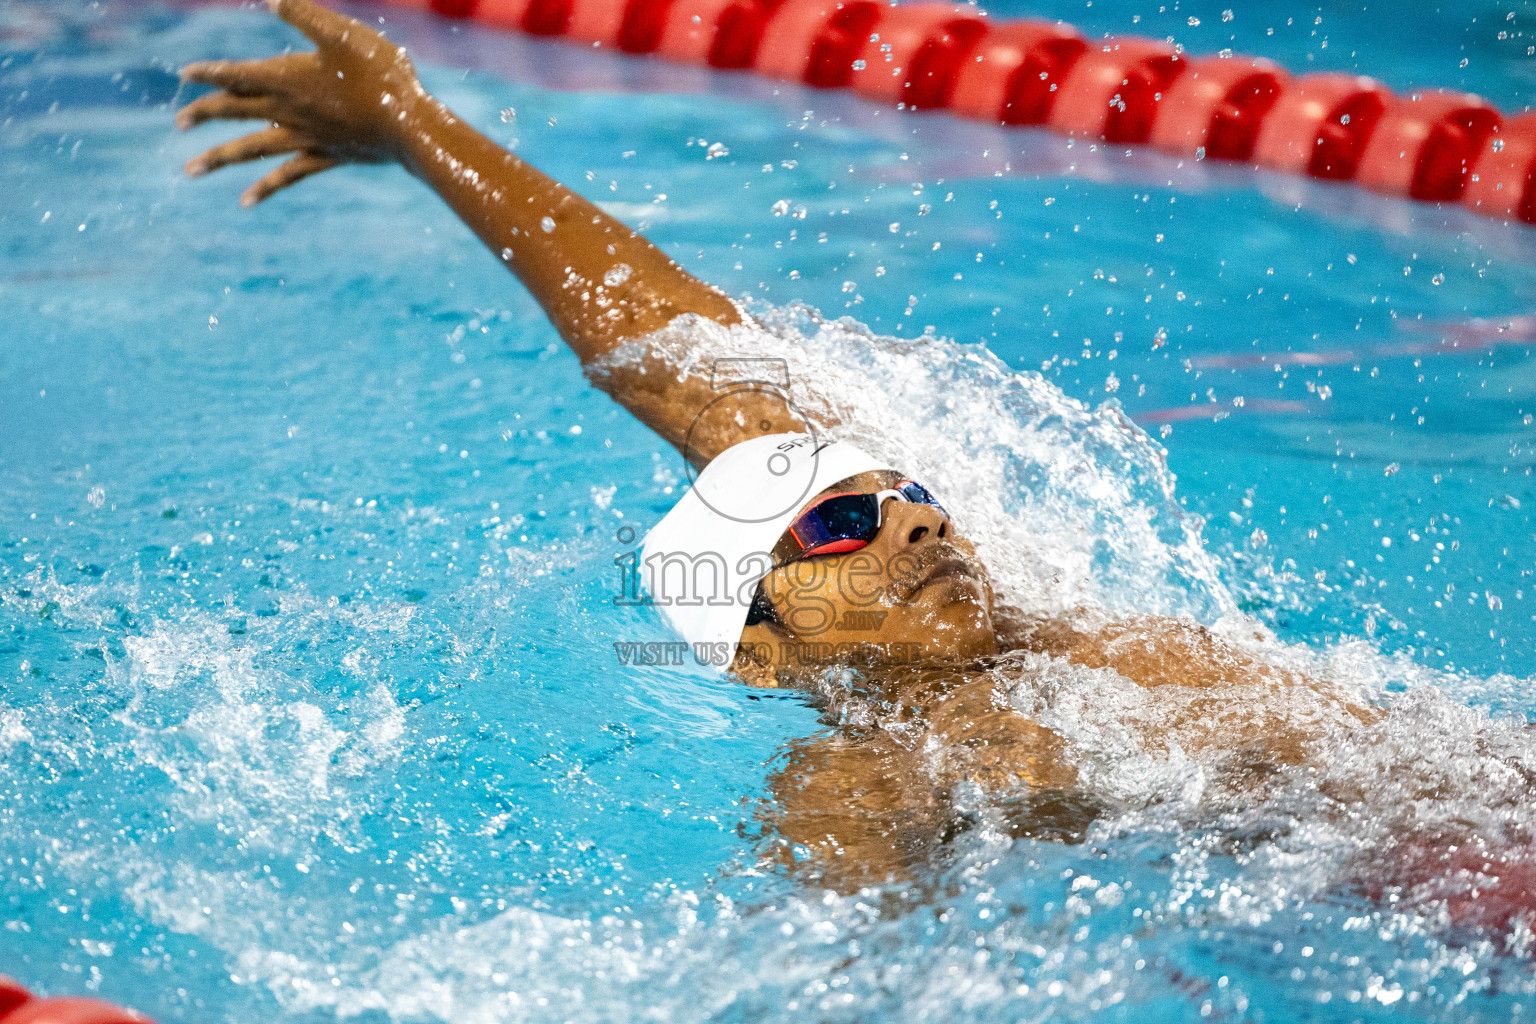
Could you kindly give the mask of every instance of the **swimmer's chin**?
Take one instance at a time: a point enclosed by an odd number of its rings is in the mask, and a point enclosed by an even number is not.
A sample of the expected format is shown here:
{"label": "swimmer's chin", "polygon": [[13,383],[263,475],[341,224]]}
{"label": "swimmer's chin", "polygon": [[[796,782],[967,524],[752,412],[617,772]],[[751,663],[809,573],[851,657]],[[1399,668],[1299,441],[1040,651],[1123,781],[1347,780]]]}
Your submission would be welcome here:
{"label": "swimmer's chin", "polygon": [[957,558],[945,558],[934,564],[904,603],[926,622],[925,644],[933,649],[957,656],[973,656],[995,653],[996,638],[992,615],[993,594],[988,580],[970,561]]}
{"label": "swimmer's chin", "polygon": [[985,607],[990,604],[990,588],[984,575],[975,564],[956,553],[944,555],[921,570],[902,597],[903,603],[936,607],[957,603],[979,604]]}
{"label": "swimmer's chin", "polygon": [[991,615],[992,594],[986,582],[969,573],[954,572],[937,575],[927,580],[903,603],[924,625],[922,640],[928,644],[946,648],[945,637],[952,640],[957,635],[968,638],[965,647],[988,646],[981,640],[995,637]]}
{"label": "swimmer's chin", "polygon": [[988,606],[988,591],[984,582],[971,575],[957,573],[933,577],[923,582],[915,593],[908,599],[908,603],[936,609],[957,605],[968,605],[983,609]]}

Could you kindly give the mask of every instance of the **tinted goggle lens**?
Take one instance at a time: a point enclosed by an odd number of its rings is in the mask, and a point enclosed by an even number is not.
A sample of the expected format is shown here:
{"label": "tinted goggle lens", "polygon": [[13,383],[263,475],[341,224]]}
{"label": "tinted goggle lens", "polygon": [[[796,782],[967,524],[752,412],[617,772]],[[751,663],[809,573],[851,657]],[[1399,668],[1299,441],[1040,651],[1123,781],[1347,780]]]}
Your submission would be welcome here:
{"label": "tinted goggle lens", "polygon": [[839,496],[829,499],[814,508],[829,539],[855,539],[869,541],[879,529],[880,515],[876,497],[872,494]]}
{"label": "tinted goggle lens", "polygon": [[925,487],[915,481],[908,480],[899,485],[896,489],[911,502],[925,504],[935,507],[947,517],[947,513],[943,507]]}
{"label": "tinted goggle lens", "polygon": [[[806,511],[792,527],[791,532],[800,545],[804,556],[824,555],[852,551],[864,546],[874,538],[881,524],[880,505],[884,491],[877,494],[848,494],[829,497]],[[947,516],[942,506],[921,484],[908,480],[893,489],[909,502],[931,505]]]}

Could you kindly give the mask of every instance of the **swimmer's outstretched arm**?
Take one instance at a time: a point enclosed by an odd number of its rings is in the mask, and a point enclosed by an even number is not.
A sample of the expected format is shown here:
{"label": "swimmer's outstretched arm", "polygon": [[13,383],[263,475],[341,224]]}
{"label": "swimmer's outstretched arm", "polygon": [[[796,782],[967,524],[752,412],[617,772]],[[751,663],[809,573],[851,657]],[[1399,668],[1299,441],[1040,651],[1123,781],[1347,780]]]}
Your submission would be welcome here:
{"label": "swimmer's outstretched arm", "polygon": [[[293,155],[243,192],[242,205],[251,206],[312,175],[348,162],[397,162],[434,189],[534,295],[560,333],[600,385],[666,439],[681,447],[690,422],[710,398],[707,382],[677,383],[675,375],[638,373],[604,366],[602,361],[624,342],[644,338],[687,312],[728,325],[741,322],[742,314],[725,294],[687,273],[641,235],[463,122],[423,89],[405,52],[372,29],[307,0],[268,0],[270,8],[316,43],[317,51],[243,62],[205,61],[183,68],[183,79],[219,88],[181,109],[176,122],[184,130],[215,118],[268,121],[265,128],[206,151],[185,166],[194,178],[222,167],[278,155]],[[739,438],[696,438],[690,456],[701,463]],[[763,413],[776,419],[787,416],[782,401]]]}

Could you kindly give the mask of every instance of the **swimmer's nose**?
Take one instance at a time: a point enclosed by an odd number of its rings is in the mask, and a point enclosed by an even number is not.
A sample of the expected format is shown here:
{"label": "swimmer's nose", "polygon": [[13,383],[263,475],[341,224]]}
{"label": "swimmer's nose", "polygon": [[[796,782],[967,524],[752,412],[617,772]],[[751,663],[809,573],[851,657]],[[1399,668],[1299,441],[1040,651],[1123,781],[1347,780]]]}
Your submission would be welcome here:
{"label": "swimmer's nose", "polygon": [[910,548],[949,537],[952,532],[952,526],[943,512],[935,506],[919,503],[900,501],[894,498],[887,498],[882,507],[881,535],[889,534],[889,541],[895,550]]}

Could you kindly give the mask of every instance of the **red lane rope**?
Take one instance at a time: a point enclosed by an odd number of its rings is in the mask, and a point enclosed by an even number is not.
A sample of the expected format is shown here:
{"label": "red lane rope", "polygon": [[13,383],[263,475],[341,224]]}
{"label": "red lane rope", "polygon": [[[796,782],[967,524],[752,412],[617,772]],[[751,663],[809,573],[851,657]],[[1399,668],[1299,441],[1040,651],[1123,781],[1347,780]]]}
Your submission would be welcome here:
{"label": "red lane rope", "polygon": [[716,68],[745,69],[822,88],[849,88],[872,99],[918,109],[947,109],[962,116],[1009,125],[1037,125],[1065,134],[1124,144],[1147,144],[1174,155],[1235,161],[1299,175],[1356,183],[1380,193],[1436,202],[1457,202],[1488,216],[1536,223],[1536,112],[1507,120],[1482,97],[1440,89],[1399,96],[1369,77],[1332,73],[1295,76],[1259,57],[1186,55],[1164,42],[1128,36],[1091,41],[1066,24],[1035,20],[994,22],[969,5],[926,0],[897,5],[871,0],[385,0],[495,27]]}
{"label": "red lane rope", "polygon": [[73,997],[51,998],[36,998],[27,989],[11,978],[0,975],[0,1024],[154,1024],[150,1019],[133,1011],[99,1000]]}

